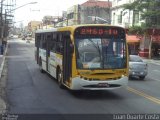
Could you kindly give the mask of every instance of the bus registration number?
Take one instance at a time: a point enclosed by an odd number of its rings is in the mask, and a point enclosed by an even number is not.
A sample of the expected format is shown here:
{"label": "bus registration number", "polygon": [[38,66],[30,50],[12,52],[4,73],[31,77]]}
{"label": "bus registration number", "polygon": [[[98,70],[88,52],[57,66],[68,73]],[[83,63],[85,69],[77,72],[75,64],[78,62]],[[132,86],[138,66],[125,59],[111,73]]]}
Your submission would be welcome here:
{"label": "bus registration number", "polygon": [[109,87],[109,84],[107,83],[98,83],[98,86],[101,87]]}

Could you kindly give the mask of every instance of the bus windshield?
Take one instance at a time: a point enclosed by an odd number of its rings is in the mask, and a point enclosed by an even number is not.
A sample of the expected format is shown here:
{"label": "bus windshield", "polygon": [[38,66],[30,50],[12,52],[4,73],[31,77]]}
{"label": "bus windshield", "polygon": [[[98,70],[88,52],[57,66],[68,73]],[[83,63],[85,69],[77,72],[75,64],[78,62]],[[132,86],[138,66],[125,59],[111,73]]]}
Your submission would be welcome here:
{"label": "bus windshield", "polygon": [[101,38],[97,37],[83,37],[79,38],[75,38],[76,46],[77,64],[78,69],[121,69],[126,67],[126,48],[125,39],[121,38],[111,38],[105,37]]}

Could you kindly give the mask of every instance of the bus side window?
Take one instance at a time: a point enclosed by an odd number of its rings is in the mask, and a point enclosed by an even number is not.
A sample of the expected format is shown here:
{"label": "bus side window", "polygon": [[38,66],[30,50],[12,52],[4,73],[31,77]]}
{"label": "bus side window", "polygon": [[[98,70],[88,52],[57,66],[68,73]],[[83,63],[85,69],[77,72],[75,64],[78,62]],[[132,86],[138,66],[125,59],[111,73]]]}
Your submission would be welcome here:
{"label": "bus side window", "polygon": [[42,38],[42,48],[45,49],[46,49],[46,38],[45,33]]}
{"label": "bus side window", "polygon": [[63,42],[64,37],[62,33],[59,38],[60,42],[59,41],[60,45],[59,48],[60,46],[60,52],[62,55],[63,51],[63,45],[64,47]]}
{"label": "bus side window", "polygon": [[57,51],[56,50],[56,37],[55,39],[56,34],[54,33],[53,33],[51,38],[50,45],[50,50],[53,52]]}
{"label": "bus side window", "polygon": [[47,53],[47,55],[50,56],[50,52],[51,48],[50,49],[51,37],[51,33],[47,33],[49,34],[46,34],[46,40],[47,44],[46,45],[47,49],[46,47]]}
{"label": "bus side window", "polygon": [[59,53],[60,53],[59,42],[59,35],[57,33],[56,38],[56,52]]}
{"label": "bus side window", "polygon": [[57,33],[55,33],[55,39],[56,47],[55,45],[56,48],[55,49],[56,53],[60,53],[59,40],[59,34]]}
{"label": "bus side window", "polygon": [[38,35],[36,33],[35,38],[35,47],[37,47],[37,41]]}
{"label": "bus side window", "polygon": [[57,39],[56,48],[56,52],[60,53],[61,55],[63,52],[63,43],[62,45],[63,38],[62,34],[57,34]]}
{"label": "bus side window", "polygon": [[39,45],[39,46],[42,50],[43,37],[43,34],[40,34]]}

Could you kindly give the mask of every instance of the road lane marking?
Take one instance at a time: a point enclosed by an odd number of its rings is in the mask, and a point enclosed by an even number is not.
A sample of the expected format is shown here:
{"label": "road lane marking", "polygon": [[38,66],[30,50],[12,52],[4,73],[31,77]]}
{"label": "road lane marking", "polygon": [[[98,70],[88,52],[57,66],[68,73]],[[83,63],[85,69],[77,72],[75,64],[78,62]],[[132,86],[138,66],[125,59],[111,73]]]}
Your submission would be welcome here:
{"label": "road lane marking", "polygon": [[156,79],[154,79],[152,80],[159,81],[160,83],[160,80]]}
{"label": "road lane marking", "polygon": [[152,96],[148,95],[145,93],[141,91],[139,91],[130,87],[125,88],[129,91],[139,95],[151,101],[160,105],[160,99],[158,99]]}
{"label": "road lane marking", "polygon": [[156,70],[156,69],[152,71],[160,73],[160,70]]}

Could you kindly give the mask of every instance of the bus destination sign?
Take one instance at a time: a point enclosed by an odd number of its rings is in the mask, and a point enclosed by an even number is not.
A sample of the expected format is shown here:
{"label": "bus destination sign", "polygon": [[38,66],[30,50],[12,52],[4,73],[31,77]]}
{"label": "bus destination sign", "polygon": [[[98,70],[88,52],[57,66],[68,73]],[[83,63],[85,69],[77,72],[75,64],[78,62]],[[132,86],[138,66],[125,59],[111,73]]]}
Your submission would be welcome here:
{"label": "bus destination sign", "polygon": [[100,36],[98,35],[103,36],[119,36],[124,34],[124,33],[123,29],[117,28],[118,27],[113,27],[107,26],[109,27],[83,27],[77,28],[75,33],[77,36],[81,35],[79,36],[88,35],[95,35],[98,36],[96,35]]}

